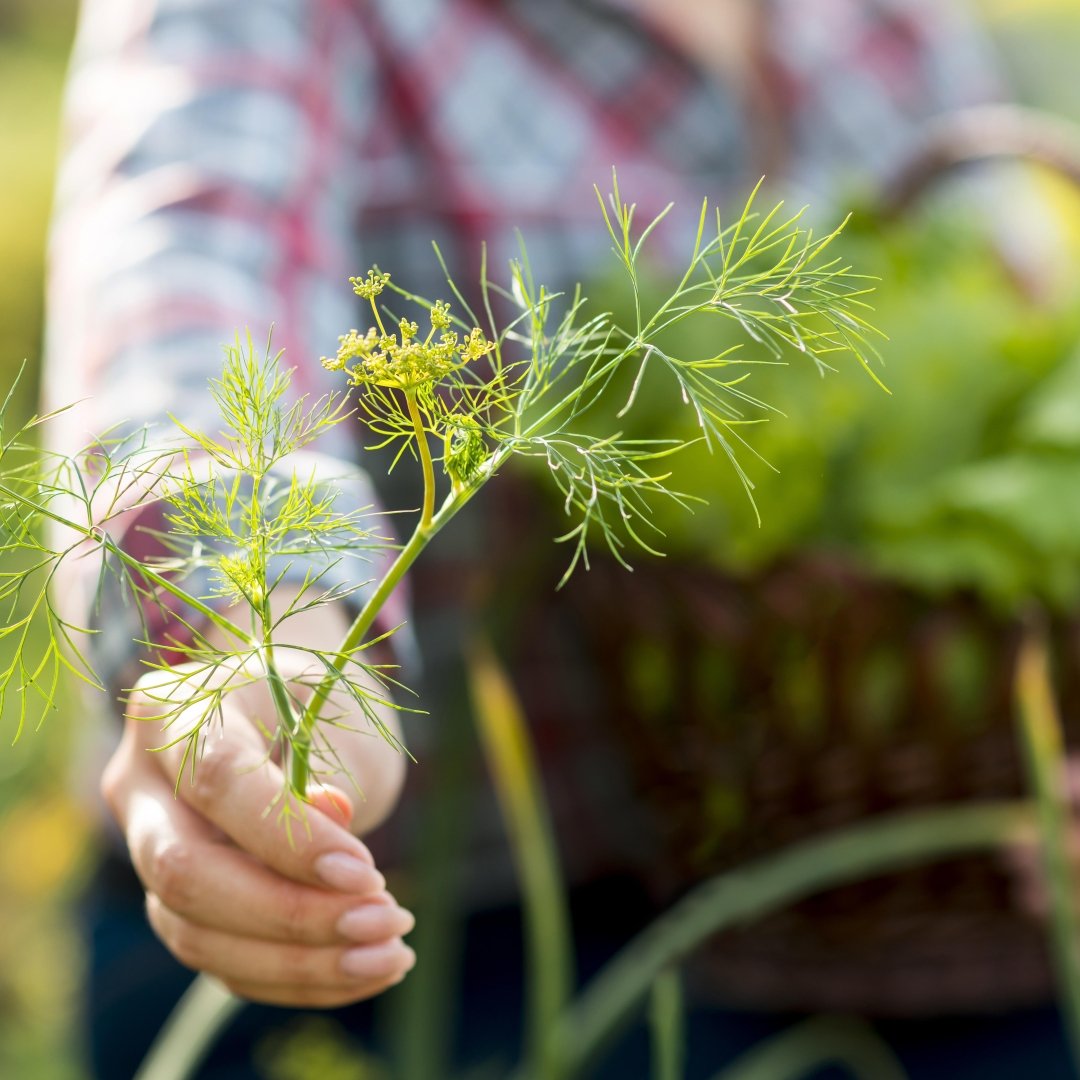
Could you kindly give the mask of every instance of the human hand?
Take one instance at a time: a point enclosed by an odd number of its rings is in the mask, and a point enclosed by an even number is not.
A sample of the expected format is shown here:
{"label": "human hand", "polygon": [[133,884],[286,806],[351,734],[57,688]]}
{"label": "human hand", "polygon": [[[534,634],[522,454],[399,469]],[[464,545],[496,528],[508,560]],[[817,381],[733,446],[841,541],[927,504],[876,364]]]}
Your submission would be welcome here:
{"label": "human hand", "polygon": [[124,834],[136,872],[146,889],[148,919],[159,937],[180,963],[215,976],[240,997],[265,1003],[304,1007],[335,1007],[375,995],[404,978],[416,957],[402,939],[414,924],[413,916],[395,903],[366,846],[345,826],[353,820],[353,806],[342,791],[327,787],[314,791],[304,824],[292,830],[291,842],[272,807],[285,784],[279,768],[269,760],[259,717],[269,715],[263,684],[243,688],[224,698],[221,730],[209,736],[194,772],[184,770],[184,743],[160,750],[162,743],[160,673],[146,677],[131,694],[123,737],[103,776],[102,791]]}

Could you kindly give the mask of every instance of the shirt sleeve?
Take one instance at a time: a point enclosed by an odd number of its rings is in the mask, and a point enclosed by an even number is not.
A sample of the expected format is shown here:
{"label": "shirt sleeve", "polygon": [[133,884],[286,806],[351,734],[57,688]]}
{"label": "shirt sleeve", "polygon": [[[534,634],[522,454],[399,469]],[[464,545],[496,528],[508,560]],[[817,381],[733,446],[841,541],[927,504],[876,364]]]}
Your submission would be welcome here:
{"label": "shirt sleeve", "polygon": [[[364,178],[352,160],[374,97],[373,58],[354,7],[335,0],[84,0],[66,95],[66,135],[50,249],[49,313],[43,395],[48,408],[79,402],[52,434],[58,449],[71,453],[103,432],[152,425],[165,432],[169,413],[191,426],[217,430],[206,382],[221,371],[223,346],[246,332],[283,350],[296,393],[317,396],[330,388],[317,358],[330,353],[354,314],[347,276],[358,268],[354,231]],[[94,644],[107,681],[132,665],[140,614],[114,596],[97,594],[98,619],[109,628]],[[365,476],[349,462],[355,449],[340,426],[318,445],[323,457],[295,465],[306,472],[332,461],[328,476],[356,507],[373,501]],[[125,543],[137,544],[139,514],[117,521]],[[95,591],[96,580],[69,583],[86,603]]]}
{"label": "shirt sleeve", "polygon": [[1004,93],[997,58],[989,40],[964,2],[943,4],[930,0],[834,0],[810,5],[800,0],[771,0],[766,50],[780,115],[786,124],[790,158],[787,168],[799,197],[819,206],[850,198],[854,186],[876,185],[889,178],[913,150],[928,121],[949,111],[999,100]]}

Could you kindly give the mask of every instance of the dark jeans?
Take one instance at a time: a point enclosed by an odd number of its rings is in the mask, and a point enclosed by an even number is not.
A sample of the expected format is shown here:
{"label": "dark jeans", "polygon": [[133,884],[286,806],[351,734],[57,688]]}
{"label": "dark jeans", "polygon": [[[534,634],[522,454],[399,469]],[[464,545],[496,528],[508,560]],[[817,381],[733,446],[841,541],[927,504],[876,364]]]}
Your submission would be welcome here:
{"label": "dark jeans", "polygon": [[[89,1054],[95,1080],[130,1080],[156,1032],[192,976],[173,961],[149,929],[144,916],[142,895],[129,867],[118,859],[107,859],[84,903],[89,952],[86,1012]],[[896,1051],[914,1080],[1075,1080],[1056,1009],[1046,1008],[997,1017],[878,1023],[877,1029]],[[456,1073],[499,1080],[518,1057],[522,998],[521,932],[519,911],[507,909],[473,916],[466,925],[455,1047]],[[595,970],[649,918],[648,906],[632,886],[620,881],[602,883],[576,892],[572,898],[579,968],[585,977]],[[707,1080],[744,1050],[801,1018],[695,1009],[688,1018],[687,1080]],[[284,1009],[249,1005],[232,1021],[199,1074],[200,1080],[268,1080],[274,1073],[265,1066],[275,1032],[289,1029],[303,1014]],[[643,1024],[626,1033],[589,1075],[592,1080],[648,1080],[651,1066],[647,1031]],[[378,1010],[393,1006],[394,989],[378,1001],[326,1013],[360,1048],[380,1056],[385,1052]],[[814,1073],[813,1080],[839,1080],[848,1073],[831,1067]],[[356,1080],[372,1075],[360,1070],[340,1076]],[[450,1077],[402,1077],[393,1080],[446,1080]],[[312,1080],[326,1080],[322,1066]]]}

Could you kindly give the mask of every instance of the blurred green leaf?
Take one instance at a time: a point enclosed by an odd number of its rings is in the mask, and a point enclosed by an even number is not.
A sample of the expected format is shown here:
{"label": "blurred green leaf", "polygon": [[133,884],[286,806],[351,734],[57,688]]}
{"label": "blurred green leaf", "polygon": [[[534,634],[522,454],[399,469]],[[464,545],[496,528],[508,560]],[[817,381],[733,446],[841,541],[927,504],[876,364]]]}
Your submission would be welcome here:
{"label": "blurred green leaf", "polygon": [[[782,357],[787,367],[761,362],[744,385],[749,395],[775,403],[781,411],[741,430],[748,447],[742,456],[762,514],[761,528],[737,481],[714,467],[703,445],[687,450],[686,473],[701,479],[687,491],[709,501],[692,516],[659,510],[657,523],[667,535],[666,548],[738,571],[758,568],[801,547],[839,549],[863,565],[932,591],[971,587],[996,603],[1012,605],[1031,593],[1057,605],[1080,601],[1080,508],[1070,496],[1080,478],[1080,278],[1067,283],[1063,298],[1040,302],[1026,297],[977,223],[940,208],[887,231],[864,219],[836,244],[839,256],[879,276],[874,318],[891,339],[883,347],[888,396],[851,366],[825,379],[793,349]],[[686,424],[644,386],[626,420],[631,437],[686,438]],[[688,324],[673,328],[667,347],[679,355],[706,355],[724,347],[725,341]],[[611,284],[599,283],[592,292],[610,307],[624,302]]]}

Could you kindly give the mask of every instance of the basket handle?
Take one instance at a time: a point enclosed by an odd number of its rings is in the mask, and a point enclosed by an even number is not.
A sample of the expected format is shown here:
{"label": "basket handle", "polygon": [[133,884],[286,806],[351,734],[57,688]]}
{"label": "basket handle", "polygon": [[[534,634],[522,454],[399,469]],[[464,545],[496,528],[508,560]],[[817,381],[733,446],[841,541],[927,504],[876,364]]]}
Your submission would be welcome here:
{"label": "basket handle", "polygon": [[1080,126],[1041,110],[1015,105],[990,105],[958,110],[943,115],[927,125],[915,149],[882,188],[877,209],[885,220],[901,218],[933,187],[957,168],[966,164],[996,159],[1022,160],[1044,165],[1064,177],[1080,190]]}

